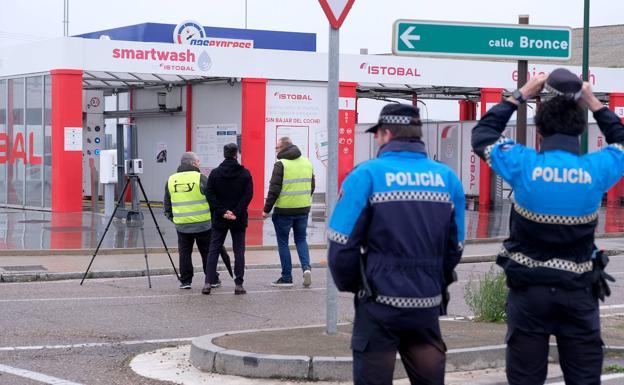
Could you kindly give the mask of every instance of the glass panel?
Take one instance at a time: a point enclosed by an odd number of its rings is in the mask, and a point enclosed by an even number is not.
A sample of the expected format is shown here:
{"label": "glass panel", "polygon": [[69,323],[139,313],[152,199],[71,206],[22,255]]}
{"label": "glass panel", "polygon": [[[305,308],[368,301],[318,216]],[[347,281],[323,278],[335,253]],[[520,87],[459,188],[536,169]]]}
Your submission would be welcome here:
{"label": "glass panel", "polygon": [[11,79],[9,82],[9,98],[8,103],[10,110],[8,121],[8,138],[10,138],[8,157],[8,203],[15,205],[23,205],[25,161],[24,124],[24,79]]}
{"label": "glass panel", "polygon": [[6,160],[7,150],[6,146],[7,142],[7,91],[7,80],[0,80],[0,204],[6,204],[6,175],[7,169]]}
{"label": "glass panel", "polygon": [[26,85],[27,98],[26,101],[26,130],[24,139],[26,152],[26,166],[25,179],[26,177],[25,202],[25,206],[42,207],[42,193],[43,149],[44,135],[42,123],[43,81],[41,76],[27,78]]}
{"label": "glass panel", "polygon": [[44,146],[44,207],[51,208],[52,202],[52,135],[51,124],[52,120],[51,81],[51,77],[47,74],[45,77],[45,98],[44,123],[45,127]]}

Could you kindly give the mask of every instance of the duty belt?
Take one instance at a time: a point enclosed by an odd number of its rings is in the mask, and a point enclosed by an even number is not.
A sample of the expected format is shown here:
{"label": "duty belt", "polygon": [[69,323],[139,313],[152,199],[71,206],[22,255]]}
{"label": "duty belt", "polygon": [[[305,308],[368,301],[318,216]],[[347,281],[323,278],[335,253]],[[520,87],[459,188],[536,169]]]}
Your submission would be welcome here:
{"label": "duty belt", "polygon": [[442,301],[442,296],[441,294],[434,297],[425,298],[405,297],[393,297],[381,295],[377,295],[375,298],[375,302],[382,304],[398,308],[429,308],[436,307],[440,305]]}
{"label": "duty belt", "polygon": [[504,248],[500,252],[499,256],[511,259],[513,261],[529,268],[537,268],[539,267],[565,271],[580,274],[592,271],[593,267],[593,264],[591,260],[586,262],[578,263],[558,258],[553,258],[543,261],[537,260],[527,256],[525,254],[518,252],[510,252]]}

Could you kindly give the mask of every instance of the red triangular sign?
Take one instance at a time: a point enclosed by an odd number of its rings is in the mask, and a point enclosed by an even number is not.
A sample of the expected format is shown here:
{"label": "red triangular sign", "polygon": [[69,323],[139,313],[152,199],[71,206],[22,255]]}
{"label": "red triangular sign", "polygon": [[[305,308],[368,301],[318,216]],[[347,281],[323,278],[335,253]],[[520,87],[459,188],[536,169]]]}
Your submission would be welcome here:
{"label": "red triangular sign", "polygon": [[326,15],[331,26],[336,29],[339,29],[343,23],[355,0],[318,0],[321,6]]}

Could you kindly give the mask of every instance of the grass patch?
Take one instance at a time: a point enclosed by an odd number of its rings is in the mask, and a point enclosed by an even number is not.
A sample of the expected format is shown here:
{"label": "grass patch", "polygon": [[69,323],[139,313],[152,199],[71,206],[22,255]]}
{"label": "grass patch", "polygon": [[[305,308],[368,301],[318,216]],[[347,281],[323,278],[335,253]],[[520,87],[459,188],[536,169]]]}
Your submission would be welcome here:
{"label": "grass patch", "polygon": [[475,280],[471,277],[470,281],[466,286],[464,296],[466,302],[473,313],[476,321],[489,322],[505,322],[507,317],[506,312],[506,305],[508,290],[504,273],[501,271],[496,271],[494,266],[487,273]]}
{"label": "grass patch", "polygon": [[603,373],[605,374],[620,373],[624,373],[624,367],[621,366],[616,364],[610,364],[612,365],[608,365],[603,368]]}

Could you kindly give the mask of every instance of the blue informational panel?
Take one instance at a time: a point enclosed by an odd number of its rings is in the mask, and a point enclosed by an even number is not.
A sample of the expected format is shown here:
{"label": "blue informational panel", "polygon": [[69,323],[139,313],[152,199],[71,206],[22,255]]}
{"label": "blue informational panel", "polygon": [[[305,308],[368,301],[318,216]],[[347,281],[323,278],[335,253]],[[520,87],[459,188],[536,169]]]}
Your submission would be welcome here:
{"label": "blue informational panel", "polygon": [[[194,45],[205,45],[224,44],[230,41],[252,41],[252,46],[248,48],[261,49],[304,51],[316,52],[316,34],[312,33],[290,32],[212,27],[203,27],[203,31],[197,31],[203,35],[200,39],[192,39]],[[76,37],[99,39],[103,34],[114,40],[148,42],[175,43],[182,44],[180,38],[186,27],[190,28],[199,25],[195,22],[187,21],[177,25],[156,23],[147,23],[99,31],[78,35]],[[210,41],[217,39],[210,44]]]}

